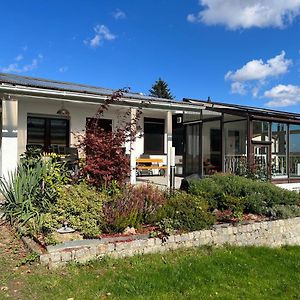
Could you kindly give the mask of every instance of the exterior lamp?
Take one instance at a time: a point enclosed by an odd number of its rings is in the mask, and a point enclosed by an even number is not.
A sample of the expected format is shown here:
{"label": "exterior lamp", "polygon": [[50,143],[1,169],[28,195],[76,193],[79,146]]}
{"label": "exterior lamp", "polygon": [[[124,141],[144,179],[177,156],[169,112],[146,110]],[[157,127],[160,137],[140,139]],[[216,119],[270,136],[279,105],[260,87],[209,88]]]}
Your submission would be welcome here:
{"label": "exterior lamp", "polygon": [[61,107],[57,112],[57,114],[63,116],[68,117],[70,116],[70,112],[64,107],[64,102],[62,102],[62,106]]}

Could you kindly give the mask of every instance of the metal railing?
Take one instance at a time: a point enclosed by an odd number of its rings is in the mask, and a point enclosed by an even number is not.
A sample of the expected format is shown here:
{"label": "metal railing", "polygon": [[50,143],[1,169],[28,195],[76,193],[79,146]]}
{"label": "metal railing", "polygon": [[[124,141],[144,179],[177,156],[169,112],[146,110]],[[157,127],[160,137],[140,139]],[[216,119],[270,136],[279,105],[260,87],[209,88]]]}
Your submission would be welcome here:
{"label": "metal railing", "polygon": [[229,173],[238,174],[244,173],[247,167],[247,158],[246,154],[242,154],[240,155],[225,155],[225,172]]}
{"label": "metal railing", "polygon": [[288,176],[287,175],[287,155],[283,154],[283,155],[276,154],[272,154],[271,168],[272,172],[272,177]]}

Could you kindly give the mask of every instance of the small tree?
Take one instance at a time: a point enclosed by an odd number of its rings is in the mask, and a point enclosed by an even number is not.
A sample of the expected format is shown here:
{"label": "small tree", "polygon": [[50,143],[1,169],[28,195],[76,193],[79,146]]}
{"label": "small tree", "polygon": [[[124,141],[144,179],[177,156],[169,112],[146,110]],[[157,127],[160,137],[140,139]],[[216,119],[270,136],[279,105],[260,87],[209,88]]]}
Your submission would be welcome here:
{"label": "small tree", "polygon": [[174,97],[171,92],[166,82],[160,78],[152,85],[152,88],[148,91],[150,92],[150,96],[161,98],[170,99],[174,99]]}
{"label": "small tree", "polygon": [[[99,188],[110,185],[112,181],[116,181],[120,184],[123,184],[130,174],[130,167],[129,158],[125,150],[125,143],[134,141],[137,137],[140,129],[137,125],[142,110],[138,109],[134,119],[130,119],[131,111],[129,108],[119,119],[119,126],[112,131],[106,131],[102,128],[98,126],[99,122],[92,122],[92,127],[87,129],[85,134],[76,134],[78,141],[77,147],[84,151],[86,157],[81,171],[89,183]],[[108,110],[110,105],[120,101],[124,93],[129,92],[123,89],[115,92],[100,106],[95,116],[95,119],[99,119],[103,116],[104,112]]]}

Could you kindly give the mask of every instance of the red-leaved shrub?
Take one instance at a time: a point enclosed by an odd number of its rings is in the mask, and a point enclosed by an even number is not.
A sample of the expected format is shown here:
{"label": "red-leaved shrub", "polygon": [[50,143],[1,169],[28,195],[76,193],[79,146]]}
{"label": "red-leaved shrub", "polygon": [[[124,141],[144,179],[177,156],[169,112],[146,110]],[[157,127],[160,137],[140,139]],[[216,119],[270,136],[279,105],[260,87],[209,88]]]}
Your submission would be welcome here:
{"label": "red-leaved shrub", "polygon": [[153,186],[149,185],[141,185],[135,186],[129,185],[123,188],[122,192],[116,195],[108,202],[104,203],[103,208],[104,217],[107,231],[109,232],[114,231],[121,232],[128,226],[136,228],[143,224],[151,224],[152,220],[153,220],[158,209],[166,203],[166,196],[164,192]]}
{"label": "red-leaved shrub", "polygon": [[123,116],[119,116],[119,126],[112,131],[106,130],[99,125],[102,117],[103,117],[104,112],[108,110],[111,104],[121,101],[123,94],[127,92],[127,90],[120,90],[116,92],[100,106],[95,116],[84,134],[76,134],[78,142],[77,147],[85,153],[85,160],[81,170],[83,176],[86,177],[87,181],[98,188],[105,186],[109,186],[112,181],[115,181],[122,186],[130,174],[129,155],[126,155],[124,146],[127,141],[131,142],[135,140],[140,130],[137,124],[141,114],[139,109],[133,119],[129,117],[131,113],[130,108]]}

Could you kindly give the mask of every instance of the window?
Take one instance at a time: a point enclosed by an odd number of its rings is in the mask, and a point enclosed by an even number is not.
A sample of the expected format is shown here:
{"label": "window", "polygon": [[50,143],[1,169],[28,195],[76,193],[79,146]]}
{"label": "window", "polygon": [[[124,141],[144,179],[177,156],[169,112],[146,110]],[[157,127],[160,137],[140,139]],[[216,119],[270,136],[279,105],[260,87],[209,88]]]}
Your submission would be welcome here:
{"label": "window", "polygon": [[263,121],[253,121],[253,134],[252,141],[260,142],[264,142],[269,141],[269,122]]}
{"label": "window", "polygon": [[187,176],[193,174],[199,174],[201,165],[200,158],[201,160],[200,153],[200,147],[201,149],[200,142],[200,125],[198,124],[189,124],[191,125],[186,125],[186,142],[185,163],[185,175]]}
{"label": "window", "polygon": [[172,122],[173,126],[172,131],[172,144],[174,148],[175,146],[175,155],[183,155],[183,134],[182,115],[176,115],[172,117]]}
{"label": "window", "polygon": [[165,120],[163,119],[148,118],[144,118],[144,153],[149,154],[164,154],[164,140],[165,124]]}
{"label": "window", "polygon": [[222,156],[221,158],[222,150],[222,141],[221,128],[221,124],[220,120],[215,121],[211,121],[203,122],[202,129],[202,148],[203,170],[203,175],[212,175],[213,173],[222,171]]}
{"label": "window", "polygon": [[50,117],[46,117],[28,116],[27,121],[27,145],[35,146],[41,148],[45,151],[49,151],[49,146],[69,146],[69,120],[60,118]]}
{"label": "window", "polygon": [[86,128],[87,132],[95,127],[104,129],[104,131],[108,132],[112,132],[112,120],[110,119],[90,118],[86,118]]}
{"label": "window", "polygon": [[290,136],[289,155],[289,163],[290,177],[300,177],[300,125],[290,125],[289,130],[290,128],[290,133],[289,138]]}
{"label": "window", "polygon": [[245,172],[247,165],[247,120],[239,120],[237,121],[231,121],[224,123],[225,139],[225,172],[228,172],[238,174],[242,174]]}
{"label": "window", "polygon": [[272,176],[275,177],[287,176],[287,125],[282,123],[272,123],[272,148],[271,146],[272,152]]}

